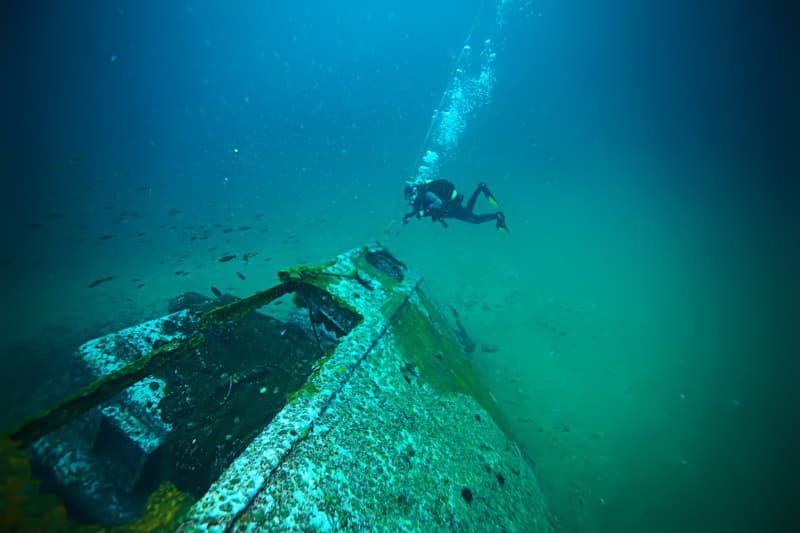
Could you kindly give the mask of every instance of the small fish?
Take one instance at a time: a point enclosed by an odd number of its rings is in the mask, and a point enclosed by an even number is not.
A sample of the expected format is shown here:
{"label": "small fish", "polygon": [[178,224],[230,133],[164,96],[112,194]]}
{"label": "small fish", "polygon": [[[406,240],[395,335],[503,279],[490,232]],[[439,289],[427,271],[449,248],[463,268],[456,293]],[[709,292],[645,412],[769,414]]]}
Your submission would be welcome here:
{"label": "small fish", "polygon": [[133,278],[132,277],[131,282],[140,282],[141,280],[141,278]]}
{"label": "small fish", "polygon": [[175,272],[175,275],[181,275],[185,274],[185,271],[183,270],[179,270]]}
{"label": "small fish", "polygon": [[231,260],[236,258],[236,255],[225,255],[219,258],[219,262],[227,262]]}
{"label": "small fish", "polygon": [[246,262],[253,257],[254,257],[259,254],[257,253],[259,252],[247,252],[242,255],[242,259]]}
{"label": "small fish", "polygon": [[226,228],[222,230],[222,233],[226,234],[231,233],[234,231],[233,228]]}
{"label": "small fish", "polygon": [[221,298],[222,296],[222,292],[217,288],[213,286],[210,287],[212,292],[217,298]]}
{"label": "small fish", "polygon": [[99,240],[108,240],[112,239],[116,237],[116,235],[112,234],[104,234],[99,237]]}
{"label": "small fish", "polygon": [[103,283],[111,280],[115,277],[113,276],[108,276],[96,280],[92,282],[88,285],[88,288],[93,288]]}
{"label": "small fish", "polygon": [[182,213],[183,212],[179,209],[176,208],[172,208],[168,210],[169,217],[170,216],[176,216]]}
{"label": "small fish", "polygon": [[240,226],[238,229],[241,231],[246,231],[251,229],[251,226]]}
{"label": "small fish", "polygon": [[143,288],[146,284],[147,283],[142,283],[136,286],[137,289]]}
{"label": "small fish", "polygon": [[237,276],[242,280],[244,280],[246,279],[245,275],[240,272],[236,272]]}

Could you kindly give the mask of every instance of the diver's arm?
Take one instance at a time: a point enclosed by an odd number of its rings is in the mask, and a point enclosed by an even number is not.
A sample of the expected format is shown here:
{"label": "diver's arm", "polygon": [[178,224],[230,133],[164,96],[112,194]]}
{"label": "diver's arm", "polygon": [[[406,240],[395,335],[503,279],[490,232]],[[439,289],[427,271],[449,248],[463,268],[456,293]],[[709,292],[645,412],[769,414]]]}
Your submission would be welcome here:
{"label": "diver's arm", "polygon": [[441,200],[434,194],[430,192],[427,192],[424,199],[418,196],[411,207],[411,211],[403,216],[403,225],[407,224],[408,220],[413,217],[421,218],[431,214],[431,209],[441,205]]}
{"label": "diver's arm", "polygon": [[440,197],[429,191],[426,194],[426,200],[428,203],[426,214],[431,216],[433,222],[440,222],[446,229],[448,226],[444,219],[444,211],[443,207],[444,205]]}
{"label": "diver's arm", "polygon": [[402,224],[406,225],[409,219],[415,216],[419,218],[430,216],[434,222],[441,222],[444,227],[448,227],[443,217],[443,203],[439,196],[429,191],[425,195],[424,199],[419,198],[415,201],[411,211],[403,216]]}
{"label": "diver's arm", "polygon": [[427,191],[425,197],[427,204],[427,211],[437,211],[441,209],[443,205],[442,200],[435,194],[433,192]]}
{"label": "diver's arm", "polygon": [[448,226],[444,219],[444,204],[440,197],[433,192],[427,191],[425,197],[425,202],[427,203],[427,207],[425,211],[425,216],[431,216],[432,222],[440,222],[446,229]]}

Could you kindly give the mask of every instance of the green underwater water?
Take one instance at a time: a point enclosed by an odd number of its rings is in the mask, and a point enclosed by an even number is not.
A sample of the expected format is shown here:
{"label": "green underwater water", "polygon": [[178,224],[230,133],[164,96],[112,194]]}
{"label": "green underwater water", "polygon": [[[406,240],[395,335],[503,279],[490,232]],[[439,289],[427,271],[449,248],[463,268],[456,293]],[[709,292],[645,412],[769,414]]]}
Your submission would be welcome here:
{"label": "green underwater water", "polygon": [[[268,215],[281,223],[266,235],[240,235],[225,248],[240,251],[253,249],[273,259],[248,266],[221,264],[203,250],[223,237],[215,237],[202,245],[166,239],[160,246],[205,262],[187,277],[175,277],[173,263],[155,267],[157,257],[131,246],[123,262],[107,266],[121,278],[147,272],[148,289],[121,291],[113,285],[86,294],[85,281],[96,265],[79,254],[46,266],[47,275],[32,277],[35,286],[20,284],[18,299],[32,306],[26,320],[36,327],[58,324],[49,340],[84,337],[110,320],[120,326],[161,315],[167,300],[182,290],[208,291],[210,284],[244,297],[276,282],[275,271],[300,260],[320,262],[347,248],[377,239],[422,276],[437,302],[456,309],[478,348],[470,358],[507,418],[520,443],[535,462],[540,483],[564,531],[737,531],[768,530],[782,497],[774,476],[785,422],[777,401],[768,275],[771,260],[767,227],[762,227],[759,196],[729,191],[722,197],[672,184],[678,171],[653,162],[636,163],[595,158],[578,165],[557,162],[548,167],[508,164],[502,174],[481,176],[467,168],[450,176],[466,194],[480,180],[487,181],[505,210],[511,233],[498,232],[491,224],[475,226],[453,221],[448,228],[416,219],[403,228],[396,223],[405,209],[392,183],[357,192],[360,211],[346,210],[323,196],[305,197],[301,206],[287,200]],[[677,166],[682,172],[723,173],[725,166],[694,164]],[[235,279],[233,270],[246,271],[248,280]],[[482,198],[475,211],[491,209]]]}
{"label": "green underwater water", "polygon": [[[452,224],[450,229],[413,227],[397,238],[399,255],[428,272],[428,281],[445,302],[455,307],[479,346],[472,358],[508,418],[521,444],[535,461],[542,486],[565,531],[767,531],[777,519],[772,512],[782,495],[774,483],[776,434],[775,389],[767,275],[770,258],[758,220],[758,197],[739,198],[729,191],[709,201],[701,192],[668,187],[676,169],[614,161],[594,161],[573,170],[516,168],[494,182],[487,178],[507,215],[511,234],[498,234],[494,229]],[[679,167],[685,172],[721,172],[721,168],[697,163]]]}
{"label": "green underwater water", "polygon": [[[500,173],[481,173],[496,160],[472,161],[474,168],[455,168],[449,176],[467,195],[478,181],[487,181],[504,209],[511,233],[498,232],[491,224],[475,226],[453,221],[447,229],[425,220],[398,226],[404,207],[398,193],[400,181],[354,167],[351,173],[377,185],[368,189],[338,190],[336,201],[319,194],[274,206],[265,220],[275,226],[266,234],[239,234],[223,247],[240,253],[252,249],[272,259],[247,265],[220,263],[205,249],[231,237],[216,235],[202,245],[156,234],[153,245],[169,251],[172,262],[157,266],[160,255],[130,245],[122,261],[109,261],[103,268],[123,279],[147,273],[147,288],[138,290],[111,284],[87,291],[85,284],[97,269],[92,255],[75,254],[43,265],[42,272],[8,291],[29,312],[17,318],[35,328],[59,326],[42,337],[42,342],[82,341],[106,327],[120,327],[163,314],[166,301],[185,289],[207,293],[211,284],[242,297],[276,283],[275,272],[298,261],[320,262],[347,248],[378,240],[422,276],[437,302],[456,309],[478,348],[470,359],[511,424],[512,431],[536,465],[540,483],[565,532],[734,531],[770,530],[783,497],[775,472],[781,469],[786,414],[776,398],[775,340],[772,334],[770,228],[762,224],[763,210],[757,190],[741,185],[748,177],[731,178],[725,193],[681,186],[706,180],[701,174],[723,175],[731,169],[727,165],[618,161],[592,157],[578,165],[555,161],[548,167],[509,162]],[[175,277],[175,259],[189,253],[192,275]],[[42,393],[40,387],[17,391],[19,397]],[[35,375],[16,376],[41,387]],[[491,209],[482,198],[475,211]],[[234,277],[237,270],[247,273],[246,281]],[[67,360],[50,365],[61,372]],[[344,209],[352,200],[361,210]]]}
{"label": "green underwater water", "polygon": [[[794,352],[782,345],[779,325],[787,322],[795,337],[794,286],[779,276],[792,269],[796,244],[782,246],[787,229],[775,222],[783,202],[769,196],[781,148],[795,148],[782,126],[791,109],[780,96],[794,95],[782,54],[784,19],[776,9],[699,3],[523,3],[526,12],[498,36],[497,81],[490,104],[469,114],[465,135],[439,168],[466,196],[484,180],[501,202],[511,233],[452,221],[447,229],[423,219],[401,227],[405,176],[415,173],[426,146],[419,145],[476,10],[493,3],[388,4],[359,2],[306,6],[257,4],[225,9],[165,8],[159,4],[84,10],[54,6],[35,17],[20,4],[9,11],[9,88],[4,177],[0,290],[6,301],[0,327],[0,427],[55,402],[69,382],[73,349],[88,339],[165,314],[168,300],[188,290],[211,296],[211,287],[242,298],[276,283],[278,269],[327,260],[344,250],[378,240],[423,277],[434,299],[455,309],[479,348],[470,357],[537,469],[540,482],[564,532],[778,531],[792,493],[797,399],[786,385],[796,377]],[[258,252],[253,261],[220,262],[220,257]],[[481,198],[476,211],[490,210]]]}

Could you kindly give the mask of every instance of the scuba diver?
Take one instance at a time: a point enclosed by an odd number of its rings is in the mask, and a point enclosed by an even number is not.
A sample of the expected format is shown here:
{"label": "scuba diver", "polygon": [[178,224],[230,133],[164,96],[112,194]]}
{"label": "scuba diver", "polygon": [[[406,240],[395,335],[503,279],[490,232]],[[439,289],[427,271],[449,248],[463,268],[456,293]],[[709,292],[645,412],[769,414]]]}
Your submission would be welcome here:
{"label": "scuba diver", "polygon": [[419,183],[409,183],[405,188],[405,199],[411,203],[411,211],[404,215],[402,224],[406,225],[411,217],[421,218],[430,216],[433,222],[441,222],[443,226],[447,228],[446,218],[453,218],[474,224],[479,224],[490,221],[495,220],[497,229],[508,232],[503,211],[484,214],[475,214],[473,210],[479,194],[483,194],[492,206],[498,206],[497,201],[490,191],[485,183],[480,183],[467,202],[466,206],[461,205],[465,195],[458,193],[452,181],[441,179]]}

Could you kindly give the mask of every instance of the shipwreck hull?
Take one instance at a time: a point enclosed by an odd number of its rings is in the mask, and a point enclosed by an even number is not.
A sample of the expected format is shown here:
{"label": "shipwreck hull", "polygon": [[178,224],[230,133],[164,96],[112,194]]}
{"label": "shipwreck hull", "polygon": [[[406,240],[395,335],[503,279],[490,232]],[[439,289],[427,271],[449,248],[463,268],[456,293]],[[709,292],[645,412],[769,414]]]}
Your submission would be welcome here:
{"label": "shipwreck hull", "polygon": [[[531,463],[511,437],[492,397],[478,380],[448,320],[425,291],[422,280],[380,246],[352,250],[319,267],[294,269],[281,274],[282,287],[211,310],[184,310],[158,320],[172,325],[166,334],[158,321],[117,333],[116,343],[91,342],[111,349],[101,357],[117,363],[98,367],[101,355],[84,347],[77,352],[98,377],[121,364],[114,347],[136,345],[142,356],[150,349],[185,351],[181,358],[164,363],[109,399],[95,393],[98,404],[88,409],[84,393],[79,414],[40,437],[47,420],[33,421],[11,435],[19,440],[31,439],[30,451],[40,470],[46,470],[67,498],[104,511],[92,518],[109,526],[131,521],[143,509],[147,494],[167,482],[197,499],[190,509],[171,515],[167,528],[181,531],[352,530],[549,531],[554,530]],[[277,320],[253,311],[291,292],[299,310],[291,320]],[[150,345],[132,341],[142,329],[149,331]],[[111,491],[107,486],[124,471],[126,480]],[[69,450],[80,450],[81,468],[75,467],[76,454],[69,455]]]}

